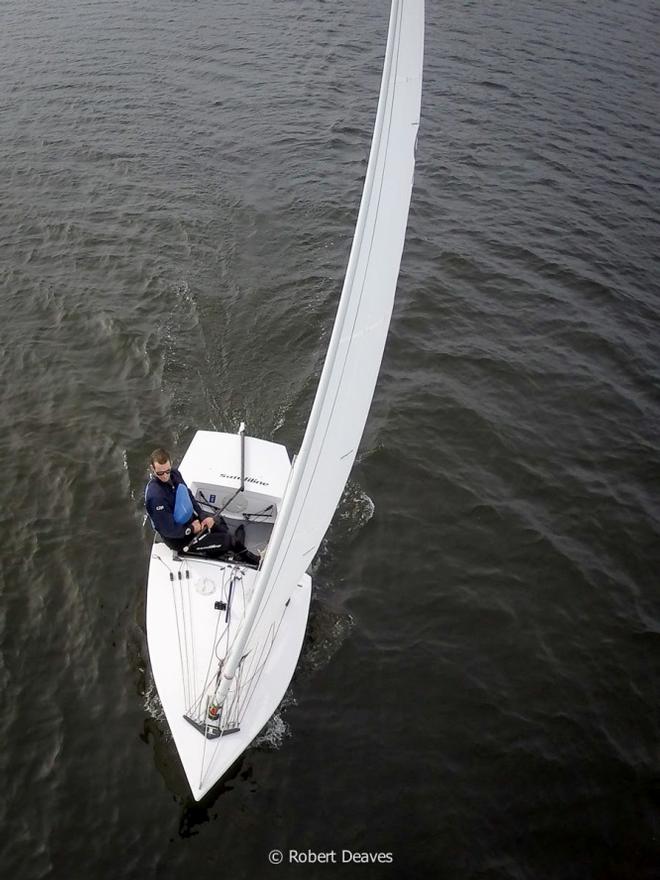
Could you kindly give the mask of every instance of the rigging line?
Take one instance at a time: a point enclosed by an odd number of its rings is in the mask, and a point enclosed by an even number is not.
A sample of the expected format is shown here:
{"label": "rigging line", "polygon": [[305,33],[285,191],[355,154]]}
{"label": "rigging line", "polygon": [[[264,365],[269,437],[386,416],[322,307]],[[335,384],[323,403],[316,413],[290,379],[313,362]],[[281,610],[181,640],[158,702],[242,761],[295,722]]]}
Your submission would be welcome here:
{"label": "rigging line", "polygon": [[[273,641],[267,649],[265,645],[259,658],[246,673],[247,681],[243,682],[245,694],[242,698],[243,702],[237,706],[237,710],[239,717],[243,717],[248,708],[251,700],[258,685],[274,643]],[[266,652],[264,657],[264,650]]]}
{"label": "rigging line", "polygon": [[248,602],[245,583],[244,579],[241,579],[240,586],[240,591],[242,608],[242,612],[241,619],[239,623],[239,627],[245,622],[246,616],[246,611]]}
{"label": "rigging line", "polygon": [[[219,652],[222,640],[226,635],[229,648],[229,637],[230,623],[227,622],[227,618],[225,616],[225,623],[227,624],[224,628],[220,637],[216,639],[214,635],[213,653],[218,661],[224,661],[226,654],[221,656]],[[234,570],[233,566],[229,566],[228,569],[223,572],[223,577],[221,585],[221,598],[223,603],[228,607],[229,603],[229,596],[227,596],[227,600],[225,602],[226,574],[227,570],[231,571],[230,578],[230,591],[234,576],[233,572]],[[220,613],[223,609],[218,609]],[[217,626],[216,628],[216,635],[217,633]]]}
{"label": "rigging line", "polygon": [[236,497],[239,493],[243,491],[243,487],[239,485],[239,487],[234,493],[231,497],[219,510],[216,516],[220,516]]}
{"label": "rigging line", "polygon": [[[242,513],[243,519],[250,521],[257,518],[272,518],[273,515],[272,512],[274,504],[270,504],[260,512],[250,513]],[[271,513],[267,512],[271,510]]]}
{"label": "rigging line", "polygon": [[223,512],[226,508],[236,496],[243,489],[239,487],[234,494],[225,505],[221,508],[214,504],[209,501],[204,494],[201,489],[197,490],[200,497],[205,506],[209,508],[214,511],[218,515]]}
{"label": "rigging line", "polygon": [[[204,776],[204,767],[207,742],[208,738],[207,734],[212,726],[208,721],[209,715],[210,695],[207,695],[207,699],[205,715],[206,716],[204,740],[205,740],[202,754],[202,758],[200,770],[200,781],[199,788],[201,789]],[[221,717],[219,725],[220,734],[215,743],[215,748],[209,763],[209,770],[214,758],[218,755],[219,749],[218,747],[225,733],[227,726],[226,720]],[[220,680],[220,673],[216,679]]]}
{"label": "rigging line", "polygon": [[[385,130],[385,150],[375,155],[374,173],[368,182],[369,188],[368,202],[371,202],[371,193],[377,192],[377,199],[375,217],[377,217],[385,179],[393,112],[397,89],[396,74],[398,70],[401,41],[401,33],[402,3],[398,10],[397,35],[396,49],[392,53],[397,57],[390,61],[387,80],[388,85],[382,119],[378,134],[379,145]],[[293,536],[297,531],[303,507],[311,486],[332,420],[332,416],[337,402],[336,392],[327,420],[321,443],[317,447],[318,451],[306,484],[295,525],[291,530],[287,547],[290,547]],[[341,371],[335,388],[339,387],[347,366],[348,356],[351,351],[351,344],[364,292],[367,273],[365,269],[361,283],[360,292],[353,311],[353,316],[345,352],[341,364]],[[367,214],[360,232],[360,241],[365,235],[369,236],[369,247],[365,265],[368,269],[375,236],[376,224],[375,220],[368,231],[367,226]],[[261,603],[261,611],[254,623],[253,628],[257,627],[272,593],[282,568],[282,561],[276,575],[272,577],[270,590]],[[333,355],[333,360],[339,356],[339,343],[347,335],[342,331],[349,318],[348,304],[346,311],[341,317],[342,332]],[[353,274],[354,279],[357,271],[357,262]],[[366,176],[370,177],[368,165]],[[394,67],[394,75],[390,72]]]}
{"label": "rigging line", "polygon": [[260,655],[257,651],[252,652],[244,657],[239,665],[241,671],[242,683],[247,687],[249,687],[255,676],[257,671],[260,666],[262,656],[265,649],[265,644],[261,647],[261,651]]}
{"label": "rigging line", "polygon": [[[245,487],[245,426],[242,421],[239,430],[238,435],[240,439],[241,470],[240,483],[239,487],[231,497],[219,510],[217,515],[221,515],[239,493],[244,491]],[[198,490],[199,494],[206,503],[212,506],[205,498],[201,490]]]}
{"label": "rigging line", "polygon": [[[273,514],[267,512],[272,510],[275,505],[271,504],[256,513],[240,513],[241,518],[250,522],[256,519],[262,519],[273,520]],[[216,512],[216,515],[226,508],[221,508],[209,501],[204,494],[201,489],[197,489],[197,493],[203,501],[205,506]],[[228,506],[233,501],[240,489],[237,489],[233,496],[227,503]],[[228,519],[236,519],[237,511],[232,511],[234,517],[228,517]]]}
{"label": "rigging line", "polygon": [[[190,697],[190,689],[187,680],[187,671],[188,667],[187,656],[187,645],[185,639],[185,612],[182,603],[181,608],[181,614],[184,630],[184,646],[186,650],[186,662],[184,662],[179,615],[179,611],[177,602],[174,572],[161,557],[157,553],[156,557],[164,566],[168,572],[172,586],[172,593],[177,634],[177,639],[179,651],[181,671],[181,677],[184,693],[184,704],[188,704]],[[178,580],[181,581],[180,568],[178,572]]]}
{"label": "rigging line", "polygon": [[218,570],[222,571],[230,564],[226,560],[222,560],[207,558],[200,556],[192,555],[194,556],[180,557],[178,561],[182,561],[183,558],[193,560],[197,563],[205,563],[210,565]]}
{"label": "rigging line", "polygon": [[250,681],[245,685],[248,689],[248,693],[245,704],[241,711],[243,711],[247,708],[262,674],[276,640],[285,612],[283,612],[277,627],[270,640],[270,645],[267,650],[266,656],[262,660],[264,647],[258,661],[255,665],[255,670]]}
{"label": "rigging line", "polygon": [[237,680],[235,694],[231,701],[227,711],[227,726],[240,726],[240,708],[242,679],[242,670],[239,668],[237,675]]}
{"label": "rigging line", "polygon": [[240,568],[236,568],[230,582],[228,597],[226,605],[227,605],[226,609],[225,622],[230,626],[230,618],[234,589],[237,584],[242,584],[243,580],[243,573]]}
{"label": "rigging line", "polygon": [[[227,635],[227,642],[229,639],[229,627],[227,624],[223,630],[222,635],[215,641],[214,650],[215,655],[220,663],[226,656],[226,652],[222,658],[219,653],[221,643],[224,636]],[[221,600],[225,601],[226,584],[227,576],[227,569],[223,570],[221,589]],[[232,574],[230,569],[229,577],[231,578]],[[220,609],[219,610],[219,617],[220,615]]]}
{"label": "rigging line", "polygon": [[256,675],[256,671],[260,666],[264,652],[267,648],[269,641],[272,643],[272,634],[276,622],[272,621],[264,637],[245,655],[250,657],[249,663],[245,666],[245,678],[250,680]]}
{"label": "rigging line", "polygon": [[[211,650],[205,678],[202,681],[201,688],[197,697],[189,706],[189,714],[192,716],[195,712],[202,720],[202,713],[201,704],[205,695],[211,687],[211,682],[213,677],[217,676],[217,672],[211,673],[211,668],[214,656],[218,661],[220,665],[224,659],[218,655],[218,648],[224,636],[228,631],[228,627],[224,627],[222,635],[218,638],[218,631],[220,623],[220,614],[218,613],[216,620],[216,624],[211,645]],[[220,592],[221,598],[224,594],[224,590],[226,577],[226,569],[222,569],[222,579]]]}
{"label": "rigging line", "polygon": [[[218,661],[218,670],[214,675],[216,680],[213,692],[214,698],[217,693],[221,678],[222,668],[240,628],[240,620],[236,627],[236,633],[230,643],[229,634],[232,625],[227,625],[223,630],[219,639],[214,638],[215,643],[214,650],[215,656]],[[212,677],[210,673],[211,664],[209,663],[206,680],[204,684],[204,691],[210,690]],[[226,636],[227,642],[224,655],[222,658],[218,652],[222,641]],[[242,588],[243,580],[241,576],[240,583]],[[245,617],[245,613],[243,613],[243,620]],[[217,634],[217,626],[216,628],[216,636]]]}
{"label": "rigging line", "polygon": [[[215,644],[214,649],[215,656],[218,661],[223,662],[226,658],[233,641],[230,644],[229,633],[231,628],[231,624],[227,624],[223,630],[222,634]],[[218,653],[222,639],[226,636],[227,640],[227,646],[225,650],[225,654],[222,656]],[[240,621],[239,623],[239,629],[240,627]]]}
{"label": "rigging line", "polygon": [[211,674],[209,669],[209,674],[202,684],[202,685],[199,695],[193,703],[192,702],[188,709],[188,713],[192,718],[195,714],[199,717],[200,721],[203,719],[201,704],[205,696],[209,695],[212,685],[213,679],[217,679],[218,672],[216,671]]}
{"label": "rigging line", "polygon": [[194,704],[190,707],[191,709],[198,704],[201,704],[201,700],[203,700],[204,693],[207,692],[211,681],[211,667],[217,644],[217,637],[220,620],[220,613],[218,612],[216,619],[216,623],[213,640],[203,687],[200,696],[196,699]]}
{"label": "rigging line", "polygon": [[[206,729],[205,727],[204,741],[202,753],[202,757],[200,767],[200,778],[198,788],[201,789],[204,776],[204,768],[205,758],[207,743]],[[210,702],[209,696],[207,695],[205,716],[208,718],[208,710]]]}
{"label": "rigging line", "polygon": [[[234,692],[231,696],[227,695],[227,713],[225,717],[230,718],[234,716],[236,725],[240,724],[240,714],[238,710],[238,706],[240,701],[240,693],[243,679],[244,667],[244,663],[248,656],[246,653],[241,659],[238,665],[235,676],[235,687]],[[229,726],[229,721],[226,722]]]}
{"label": "rigging line", "polygon": [[[217,624],[216,627],[216,634],[214,637],[214,653],[220,664],[224,663],[240,633],[241,625],[245,621],[246,612],[245,589],[244,570],[238,566],[229,566],[228,569],[232,572],[230,576],[230,588],[231,590],[235,578],[238,582],[243,596],[243,611],[241,619],[235,624],[233,637],[230,639],[231,624],[227,625],[219,639],[217,639]],[[225,635],[227,639],[227,644],[224,657],[220,657],[218,653],[220,643]],[[210,672],[211,661],[210,661],[204,686],[205,690],[210,688],[210,683],[211,679]],[[218,673],[216,685],[213,695],[215,696],[221,677]],[[223,583],[222,585],[223,591],[225,586],[225,574],[223,571]],[[201,697],[196,701],[195,706],[200,703]]]}
{"label": "rigging line", "polygon": [[190,701],[192,690],[191,675],[189,653],[189,642],[188,629],[186,617],[183,581],[181,572],[182,564],[181,564],[178,573],[178,580],[180,588],[180,597],[182,618],[184,638],[184,648],[186,660],[187,697],[184,689],[184,702],[187,703]]}
{"label": "rigging line", "polygon": [[240,726],[240,716],[239,712],[240,704],[240,695],[243,677],[243,662],[247,656],[246,654],[242,659],[237,670],[235,678],[236,683],[234,691],[232,695],[226,697],[227,707],[225,717],[230,720],[233,712],[233,721],[227,720],[227,726],[233,725]]}
{"label": "rigging line", "polygon": [[[193,692],[187,711],[191,717],[196,715],[202,720],[202,709],[201,704],[205,695],[211,687],[212,678],[216,676],[216,672],[211,673],[214,656],[220,664],[223,660],[218,654],[218,647],[227,629],[225,626],[222,633],[218,638],[218,631],[220,624],[220,613],[218,612],[216,619],[215,630],[211,642],[211,646],[207,668],[205,676],[201,680],[200,686],[197,691],[197,697]],[[221,596],[224,583],[224,573],[221,588]]]}
{"label": "rigging line", "polygon": [[201,722],[203,719],[202,703],[205,697],[210,695],[213,680],[217,678],[217,672],[210,673],[209,669],[209,674],[203,682],[198,695],[194,702],[191,703],[187,710],[188,714],[192,717],[197,716]]}
{"label": "rigging line", "polygon": [[[233,638],[230,641],[230,625],[226,626],[221,637],[217,642],[215,651],[216,657],[219,661],[219,668],[216,680],[216,684],[213,695],[215,698],[221,679],[222,668],[240,632],[241,624],[245,619],[245,599],[243,605],[244,609],[242,619],[236,624]],[[227,640],[224,657],[220,657],[218,650],[220,643],[225,635]],[[246,653],[245,657],[249,656]]]}
{"label": "rigging line", "polygon": [[188,699],[186,695],[185,676],[185,668],[183,658],[178,611],[177,607],[175,582],[174,573],[169,570],[169,574],[172,587],[172,594],[177,634],[177,639],[179,651],[181,671],[181,678],[184,689],[184,703],[188,703]]}
{"label": "rigging line", "polygon": [[[211,667],[214,655],[218,661],[220,670],[228,654],[231,646],[229,635],[231,626],[225,626],[219,638],[218,631],[220,620],[220,613],[216,620],[216,626],[212,642],[212,648],[206,675],[202,685],[202,688],[195,702],[191,704],[189,714],[196,712],[201,716],[201,703],[206,692],[210,690],[213,677],[216,677],[216,687],[214,690],[214,696],[217,689],[218,672],[211,673]],[[227,572],[231,572],[230,577],[234,577],[235,566],[228,566],[222,569],[222,573],[221,596],[224,596],[224,592],[226,585]],[[225,637],[227,641],[227,645],[224,656],[220,656],[219,652],[221,643]]]}
{"label": "rigging line", "polygon": [[168,573],[172,574],[172,571],[165,561],[161,558],[159,554],[155,554],[154,558],[155,558],[162,563],[168,572]]}
{"label": "rigging line", "polygon": [[239,719],[238,706],[240,706],[241,692],[242,681],[241,680],[241,675],[239,672],[236,688],[236,692],[235,707],[233,704],[230,708],[230,712],[235,710],[235,724],[239,726],[240,722]]}
{"label": "rigging line", "polygon": [[[252,671],[252,667],[256,665],[260,662],[255,653],[251,656],[247,666],[243,665],[251,652],[249,652],[242,657],[232,680],[232,689],[226,694],[223,706],[223,710],[225,705],[228,707],[228,711],[231,711],[236,704],[236,693],[243,676],[246,675],[251,679],[253,675]],[[245,671],[247,668],[247,674]],[[239,717],[237,712],[237,718]]]}
{"label": "rigging line", "polygon": [[194,688],[196,669],[195,644],[196,640],[194,630],[194,625],[195,619],[192,610],[192,588],[190,568],[187,559],[185,562],[185,570],[187,586],[188,608],[189,617],[190,621],[191,641],[192,667],[192,687]]}
{"label": "rigging line", "polygon": [[[260,678],[263,673],[263,670],[277,638],[284,616],[288,607],[288,602],[283,611],[276,629],[272,636],[270,647],[261,667],[255,670],[252,676],[256,676],[256,681],[252,687],[252,691],[246,698],[245,709],[250,701]],[[272,630],[274,623],[270,625]],[[252,683],[248,682],[247,687]]]}
{"label": "rigging line", "polygon": [[[272,649],[278,634],[285,614],[289,604],[288,601],[285,605],[276,628],[272,636],[271,645],[269,649],[269,654]],[[276,626],[274,620],[270,628],[271,629]]]}
{"label": "rigging line", "polygon": [[[218,747],[226,732],[226,728],[221,721],[220,733],[214,742],[215,748],[212,754],[207,768],[207,772],[210,771],[212,764],[217,757],[220,750]],[[200,777],[200,789],[204,776],[204,755],[203,753],[202,762],[202,767]],[[204,735],[205,743],[208,737]],[[210,728],[211,724],[206,727]]]}
{"label": "rigging line", "polygon": [[[220,637],[216,642],[214,650],[216,659],[223,664],[227,657],[232,643],[233,645],[233,639],[230,643],[229,635],[231,628],[231,624],[227,624],[224,628]],[[221,643],[224,638],[226,638],[226,646],[223,654],[219,653],[221,650]],[[240,629],[240,621],[238,625]]]}
{"label": "rigging line", "polygon": [[231,624],[226,627],[224,631],[227,635],[227,646],[225,655],[222,659],[218,655],[216,645],[216,658],[225,660],[228,656],[233,646],[241,631],[242,625],[244,624],[247,611],[247,603],[245,597],[245,581],[241,576],[240,583],[240,587],[243,599],[243,612],[240,619],[234,628],[234,634],[230,641],[229,634],[231,628]]}

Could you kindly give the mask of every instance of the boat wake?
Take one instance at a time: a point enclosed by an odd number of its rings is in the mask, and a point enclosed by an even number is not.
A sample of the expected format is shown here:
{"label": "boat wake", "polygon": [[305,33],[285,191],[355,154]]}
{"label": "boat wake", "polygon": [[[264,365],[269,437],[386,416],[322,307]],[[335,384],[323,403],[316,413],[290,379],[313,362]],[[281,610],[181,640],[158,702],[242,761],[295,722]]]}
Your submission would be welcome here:
{"label": "boat wake", "polygon": [[316,673],[327,665],[337,653],[350,634],[354,624],[353,618],[347,613],[340,613],[328,607],[324,607],[319,601],[312,609],[306,638],[300,660],[298,674],[310,674]]}
{"label": "boat wake", "polygon": [[337,519],[342,525],[344,532],[350,534],[365,525],[373,516],[376,505],[356,481],[348,480],[337,509]]}
{"label": "boat wake", "polygon": [[152,719],[161,724],[167,729],[166,718],[155,684],[152,678],[150,677],[143,696],[145,710]]}
{"label": "boat wake", "polygon": [[273,751],[279,749],[282,745],[285,739],[291,736],[291,730],[289,724],[284,720],[279,711],[271,719],[264,730],[253,742],[252,747]]}
{"label": "boat wake", "polygon": [[336,513],[331,527],[322,540],[319,549],[311,567],[311,575],[318,576],[335,555],[341,553],[359,530],[368,523],[375,513],[375,504],[368,495],[356,481],[349,480],[338,504]]}
{"label": "boat wake", "polygon": [[291,737],[292,733],[290,725],[285,719],[282,714],[289,706],[296,705],[297,702],[290,689],[285,696],[280,707],[277,711],[271,718],[266,726],[253,742],[251,747],[267,750],[276,750],[281,747],[285,739]]}

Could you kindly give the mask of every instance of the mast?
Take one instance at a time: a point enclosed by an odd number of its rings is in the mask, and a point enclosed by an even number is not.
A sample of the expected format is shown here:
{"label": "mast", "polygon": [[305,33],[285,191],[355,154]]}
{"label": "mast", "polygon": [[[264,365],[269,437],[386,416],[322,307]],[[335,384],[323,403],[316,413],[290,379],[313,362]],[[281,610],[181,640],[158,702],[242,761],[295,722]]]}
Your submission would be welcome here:
{"label": "mast", "polygon": [[224,666],[216,701],[223,704],[248,643],[266,636],[283,613],[289,597],[310,564],[329,525],[351,469],[363,431],[374,390],[389,325],[403,247],[413,179],[415,146],[420,113],[423,52],[424,0],[392,0],[385,60],[370,155],[351,253],[328,351],[299,455],[295,461],[244,624]]}

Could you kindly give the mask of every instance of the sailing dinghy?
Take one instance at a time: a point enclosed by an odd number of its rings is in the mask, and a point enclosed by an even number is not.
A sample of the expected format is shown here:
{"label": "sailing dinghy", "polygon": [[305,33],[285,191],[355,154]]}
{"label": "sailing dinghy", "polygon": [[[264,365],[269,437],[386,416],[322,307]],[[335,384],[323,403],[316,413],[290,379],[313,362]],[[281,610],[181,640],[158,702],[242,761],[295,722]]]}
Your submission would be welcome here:
{"label": "sailing dinghy", "polygon": [[244,435],[243,425],[237,434],[197,431],[179,467],[194,496],[211,514],[220,511],[231,526],[244,525],[248,550],[264,552],[258,567],[211,559],[180,557],[156,536],[150,558],[146,610],[147,643],[155,684],[194,798],[199,801],[242,754],[277,710],[295,671],[305,635],[311,596],[311,580],[307,572],[330,523],[355,459],[375,387],[390,321],[406,229],[413,180],[415,146],[420,116],[424,20],[424,0],[393,0],[379,101],[371,150],[354,238],[338,310],[319,385],[300,451],[292,466],[284,446]]}

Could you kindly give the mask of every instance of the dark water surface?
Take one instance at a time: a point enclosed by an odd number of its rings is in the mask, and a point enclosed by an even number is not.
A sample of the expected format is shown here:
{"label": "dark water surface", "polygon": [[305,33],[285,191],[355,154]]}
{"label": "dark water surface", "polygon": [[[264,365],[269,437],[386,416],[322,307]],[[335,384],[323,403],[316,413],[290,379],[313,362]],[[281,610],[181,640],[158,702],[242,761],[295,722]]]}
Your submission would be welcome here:
{"label": "dark water surface", "polygon": [[[390,877],[640,880],[660,877],[659,552],[660,302],[659,7],[652,1],[428,3],[424,100],[415,191],[393,323],[374,405],[352,481],[317,562],[309,636],[286,706],[234,771],[202,806],[192,804],[151,685],[143,633],[144,591],[149,545],[141,504],[148,451],[163,442],[181,456],[196,428],[234,430],[244,417],[250,432],[298,448],[327,345],[355,222],[375,111],[388,18],[387,2],[112,0],[4,1],[0,9],[0,338],[3,551],[0,618],[2,870],[7,878]],[[272,848],[392,853],[392,865],[269,865]]]}

